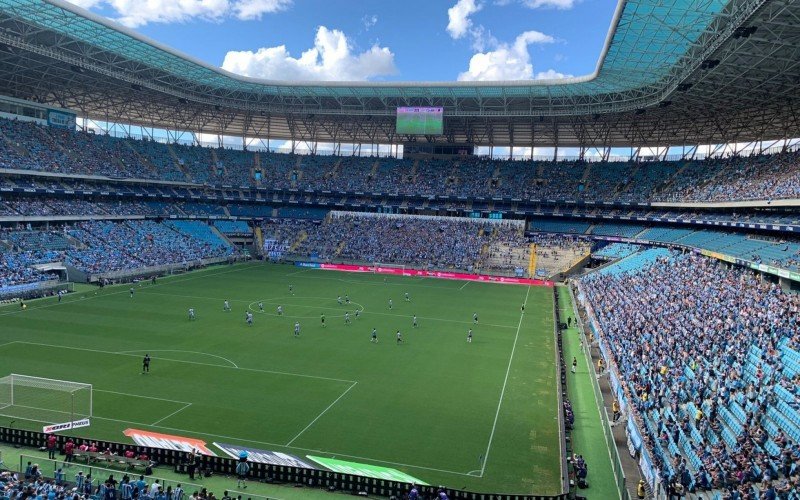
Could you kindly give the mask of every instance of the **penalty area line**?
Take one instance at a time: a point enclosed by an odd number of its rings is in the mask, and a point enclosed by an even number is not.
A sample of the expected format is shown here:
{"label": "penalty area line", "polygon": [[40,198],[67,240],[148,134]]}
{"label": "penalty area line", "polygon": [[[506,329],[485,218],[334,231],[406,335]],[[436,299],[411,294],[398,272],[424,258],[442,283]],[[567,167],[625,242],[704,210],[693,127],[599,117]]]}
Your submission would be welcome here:
{"label": "penalty area line", "polygon": [[224,361],[230,364],[234,368],[239,368],[237,364],[230,360],[224,357],[213,354],[195,351],[177,350],[151,349],[153,350],[141,350],[119,351],[114,354],[126,355],[153,352],[173,352],[191,354],[203,355],[213,357]]}
{"label": "penalty area line", "polygon": [[155,426],[173,416],[183,411],[193,405],[191,404],[193,403],[187,403],[186,405],[181,408],[158,420],[152,424],[149,425],[151,426]]}
{"label": "penalty area line", "polygon": [[[416,469],[462,476],[469,476],[465,473],[423,466],[372,458],[325,450],[292,446],[287,446],[275,443],[240,437],[215,434],[207,432],[159,425],[154,425],[141,422],[137,422],[94,415],[90,418],[147,428],[148,427],[178,433],[182,435],[197,435],[214,438],[230,440],[247,445],[258,444],[278,448],[285,448],[318,454],[330,456],[344,457],[352,459],[385,464]],[[19,418],[22,420],[47,424],[51,424],[52,422],[27,418]]]}
{"label": "penalty area line", "polygon": [[[357,381],[312,375],[277,371],[243,367],[235,367],[227,365],[177,359],[158,357],[153,356],[152,359],[166,361],[219,368],[224,369],[238,370],[261,373],[297,377],[331,381],[351,384]],[[14,341],[13,344],[29,345],[54,348],[115,355],[133,357],[141,357],[137,354],[126,354],[116,351],[110,351],[51,344],[25,341]]]}
{"label": "penalty area line", "polygon": [[331,408],[348,393],[351,389],[357,385],[357,382],[353,382],[350,387],[349,387],[336,399],[327,407],[313,420],[303,429],[288,442],[285,446],[288,447],[296,440],[307,430],[312,426]]}

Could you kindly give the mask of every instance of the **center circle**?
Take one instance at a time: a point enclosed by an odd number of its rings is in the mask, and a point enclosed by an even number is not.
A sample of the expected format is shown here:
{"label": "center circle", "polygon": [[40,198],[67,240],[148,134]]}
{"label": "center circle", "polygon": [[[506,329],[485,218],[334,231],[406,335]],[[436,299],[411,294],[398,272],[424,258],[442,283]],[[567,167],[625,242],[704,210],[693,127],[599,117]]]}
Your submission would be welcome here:
{"label": "center circle", "polygon": [[[301,315],[291,314],[292,306],[305,309],[315,309],[326,315],[326,318],[344,318],[346,312],[351,312],[351,319],[355,319],[355,310],[363,312],[366,310],[362,304],[352,301],[348,304],[338,305],[335,300],[328,297],[311,297],[289,296],[287,297],[262,299],[248,303],[248,309],[254,313],[263,314],[276,317],[284,317],[294,319],[316,319],[320,317],[320,314],[310,315]],[[275,308],[279,305],[283,306],[283,314],[279,316]],[[258,302],[262,302],[265,306],[265,311],[260,311],[258,307]],[[328,311],[341,311],[341,314],[328,314]],[[267,309],[266,304],[273,306],[269,312]],[[310,301],[314,303],[302,303],[303,300]],[[331,305],[324,305],[329,302]]]}

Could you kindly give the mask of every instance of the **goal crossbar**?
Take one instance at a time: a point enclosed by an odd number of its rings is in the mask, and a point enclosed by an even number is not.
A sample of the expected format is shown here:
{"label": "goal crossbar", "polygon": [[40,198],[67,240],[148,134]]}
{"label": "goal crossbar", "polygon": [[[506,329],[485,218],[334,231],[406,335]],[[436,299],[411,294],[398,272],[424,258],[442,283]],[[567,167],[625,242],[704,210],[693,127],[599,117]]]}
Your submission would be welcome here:
{"label": "goal crossbar", "polygon": [[78,390],[92,389],[92,384],[69,381],[24,375],[16,374],[11,374],[0,379],[0,384],[9,383],[13,386],[21,386],[43,388],[68,392],[72,392]]}
{"label": "goal crossbar", "polygon": [[93,388],[91,384],[18,374],[11,374],[0,378],[0,410],[3,415],[26,419],[44,419],[53,423],[63,422],[67,419],[87,418],[93,415]]}

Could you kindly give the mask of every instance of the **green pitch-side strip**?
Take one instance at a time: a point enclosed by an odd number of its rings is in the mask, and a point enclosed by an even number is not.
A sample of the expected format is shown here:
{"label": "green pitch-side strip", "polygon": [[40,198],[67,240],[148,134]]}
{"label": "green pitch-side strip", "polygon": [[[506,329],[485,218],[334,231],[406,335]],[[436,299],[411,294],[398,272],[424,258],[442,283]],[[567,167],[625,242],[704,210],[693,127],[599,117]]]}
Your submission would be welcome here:
{"label": "green pitch-side strip", "polygon": [[309,455],[306,457],[335,472],[363,476],[392,481],[406,482],[421,485],[427,485],[429,484],[396,469],[328,458]]}
{"label": "green pitch-side strip", "polygon": [[[572,404],[575,417],[574,428],[572,432],[573,452],[582,455],[588,464],[589,473],[588,477],[589,489],[580,490],[579,494],[591,499],[608,499],[619,498],[619,493],[614,478],[611,459],[602,428],[603,422],[594,394],[591,377],[595,377],[593,367],[589,366],[580,348],[580,339],[578,329],[574,326],[563,332],[564,357],[567,366],[571,367],[572,358],[577,357],[577,373],[573,374],[568,370],[567,376],[568,396]],[[567,288],[559,285],[558,290],[559,304],[562,320],[566,321],[567,316],[574,318],[574,309]]]}

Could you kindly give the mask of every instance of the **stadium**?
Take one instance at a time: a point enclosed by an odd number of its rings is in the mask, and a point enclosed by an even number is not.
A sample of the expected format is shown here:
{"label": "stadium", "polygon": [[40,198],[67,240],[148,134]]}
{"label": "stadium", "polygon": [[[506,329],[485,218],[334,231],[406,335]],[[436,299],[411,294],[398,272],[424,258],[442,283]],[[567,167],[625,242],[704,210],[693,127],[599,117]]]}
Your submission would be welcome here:
{"label": "stadium", "polygon": [[221,69],[65,0],[0,0],[0,499],[313,499],[345,494],[378,498],[549,499],[585,498],[798,499],[800,495],[800,42],[800,2],[793,0],[618,0],[595,70],[587,76],[499,81],[308,81],[255,78]]}

